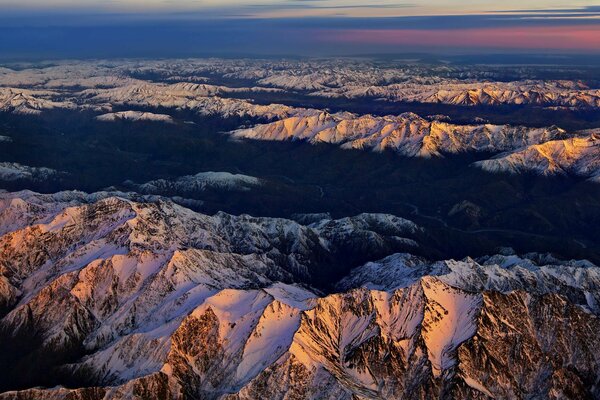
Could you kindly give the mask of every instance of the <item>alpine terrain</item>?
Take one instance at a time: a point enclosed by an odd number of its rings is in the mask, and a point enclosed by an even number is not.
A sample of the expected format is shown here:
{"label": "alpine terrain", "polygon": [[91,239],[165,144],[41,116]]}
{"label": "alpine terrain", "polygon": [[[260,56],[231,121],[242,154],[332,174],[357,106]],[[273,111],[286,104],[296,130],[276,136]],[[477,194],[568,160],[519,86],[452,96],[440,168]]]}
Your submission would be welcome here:
{"label": "alpine terrain", "polygon": [[[122,58],[42,61],[10,60],[0,63],[0,400],[251,400],[600,399],[600,70],[593,65],[509,62],[501,65],[427,57],[420,53],[408,58],[360,55],[344,58]],[[286,25],[298,35],[339,41],[349,21],[326,18],[332,26],[314,33],[298,29],[297,2],[286,2]],[[208,34],[196,44],[194,32],[215,28],[205,20],[188,28],[190,49],[216,38]],[[252,13],[271,7],[264,4],[239,9],[239,29],[252,22]],[[84,15],[64,38],[80,35],[87,45],[86,26],[96,20]],[[169,30],[185,25],[197,14],[182,12],[174,15]],[[316,14],[331,2],[317,0],[300,7]],[[375,7],[342,4],[331,10],[336,14]],[[115,19],[106,29],[115,29],[125,49],[129,39]],[[157,17],[151,10],[136,20],[140,26]],[[512,27],[520,34],[523,21],[510,13]],[[391,34],[385,27],[400,20],[390,17],[376,34]],[[541,26],[551,20],[530,10]],[[268,18],[260,21],[276,39]],[[44,38],[35,27],[26,36]],[[160,39],[137,50],[162,45]],[[237,28],[222,35],[239,37]],[[155,26],[139,35],[154,35]],[[222,12],[215,4],[207,14]]]}

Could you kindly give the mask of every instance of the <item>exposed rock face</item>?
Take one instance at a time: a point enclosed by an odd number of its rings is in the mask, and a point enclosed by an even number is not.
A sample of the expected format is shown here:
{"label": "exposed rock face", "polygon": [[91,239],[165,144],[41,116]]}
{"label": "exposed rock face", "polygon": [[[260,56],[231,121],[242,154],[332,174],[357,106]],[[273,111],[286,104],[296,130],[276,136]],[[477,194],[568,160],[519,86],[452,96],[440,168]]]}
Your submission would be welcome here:
{"label": "exposed rock face", "polygon": [[496,398],[524,398],[538,396],[549,398],[596,398],[600,395],[598,379],[600,373],[597,352],[591,350],[599,341],[597,317],[592,317],[582,309],[567,302],[564,297],[554,294],[537,297],[518,291],[503,295],[495,291],[483,295],[484,306],[478,318],[476,334],[460,346],[458,353],[459,364],[458,373],[470,387]]}
{"label": "exposed rock face", "polygon": [[[0,221],[5,233],[0,238],[0,296],[4,316],[0,321],[4,346],[1,358],[15,363],[2,374],[21,378],[1,383],[7,389],[16,384],[25,390],[0,394],[1,399],[260,399],[517,398],[594,398],[599,396],[600,358],[595,350],[600,344],[599,296],[600,268],[584,261],[561,262],[544,255],[502,256],[433,263],[408,254],[399,254],[359,267],[337,285],[341,292],[324,296],[304,284],[346,245],[380,248],[399,242],[406,246],[417,246],[411,237],[418,229],[413,223],[391,216],[369,214],[338,220],[325,219],[308,226],[281,219],[200,215],[168,202],[140,203],[120,198],[66,192],[53,195],[22,193],[1,195]],[[55,379],[51,384],[70,382],[79,389],[40,389],[27,373],[32,356]],[[17,338],[27,341],[30,357],[20,353]]]}

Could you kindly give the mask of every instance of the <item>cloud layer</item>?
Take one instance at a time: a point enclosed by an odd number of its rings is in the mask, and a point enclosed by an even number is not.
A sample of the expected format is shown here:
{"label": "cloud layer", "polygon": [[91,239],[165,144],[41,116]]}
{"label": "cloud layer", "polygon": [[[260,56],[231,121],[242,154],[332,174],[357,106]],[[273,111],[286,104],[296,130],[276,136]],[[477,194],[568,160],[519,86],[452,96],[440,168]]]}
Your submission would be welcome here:
{"label": "cloud layer", "polygon": [[440,54],[511,51],[545,54],[556,52],[600,55],[600,6],[574,0],[567,8],[553,0],[523,2],[506,0],[498,10],[498,1],[484,0],[461,5],[449,0],[414,1],[380,0],[369,2],[354,0],[189,0],[116,0],[99,2],[95,0],[25,1],[13,2],[0,3],[0,59],[22,58],[99,57],[151,57],[229,55],[276,55],[299,56],[355,55],[376,53],[395,54],[411,52]]}

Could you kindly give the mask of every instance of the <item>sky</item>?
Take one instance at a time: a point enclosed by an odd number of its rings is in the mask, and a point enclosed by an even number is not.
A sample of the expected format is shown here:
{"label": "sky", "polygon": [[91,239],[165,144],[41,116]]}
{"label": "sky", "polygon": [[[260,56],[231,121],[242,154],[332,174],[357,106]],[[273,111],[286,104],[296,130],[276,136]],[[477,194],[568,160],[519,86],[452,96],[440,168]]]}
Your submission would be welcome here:
{"label": "sky", "polygon": [[275,18],[288,17],[330,16],[373,17],[436,15],[456,15],[503,12],[533,11],[540,12],[563,10],[573,13],[585,12],[585,8],[594,5],[591,1],[541,0],[502,0],[427,0],[376,0],[372,1],[348,0],[0,0],[0,9],[15,11],[83,11],[113,13],[168,13],[192,11],[197,12],[206,11],[223,16],[244,14],[249,16]]}
{"label": "sky", "polygon": [[600,56],[600,1],[532,0],[428,0],[145,0],[0,0],[0,59],[54,58],[155,57],[222,55],[272,56],[354,56],[374,54],[405,55],[420,53],[442,56],[464,54],[577,55],[595,57]]}

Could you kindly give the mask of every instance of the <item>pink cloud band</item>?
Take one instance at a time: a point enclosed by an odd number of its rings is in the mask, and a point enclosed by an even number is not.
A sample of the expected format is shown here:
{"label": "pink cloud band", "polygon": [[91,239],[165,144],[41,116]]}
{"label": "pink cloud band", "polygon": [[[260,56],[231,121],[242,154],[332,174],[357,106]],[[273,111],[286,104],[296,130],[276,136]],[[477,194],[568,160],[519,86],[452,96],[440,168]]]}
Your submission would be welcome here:
{"label": "pink cloud band", "polygon": [[478,28],[433,30],[399,29],[359,29],[337,30],[323,30],[318,33],[320,40],[338,43],[377,44],[388,45],[408,45],[466,47],[508,48],[521,49],[595,50],[600,50],[600,25],[575,25],[571,26],[535,27]]}

